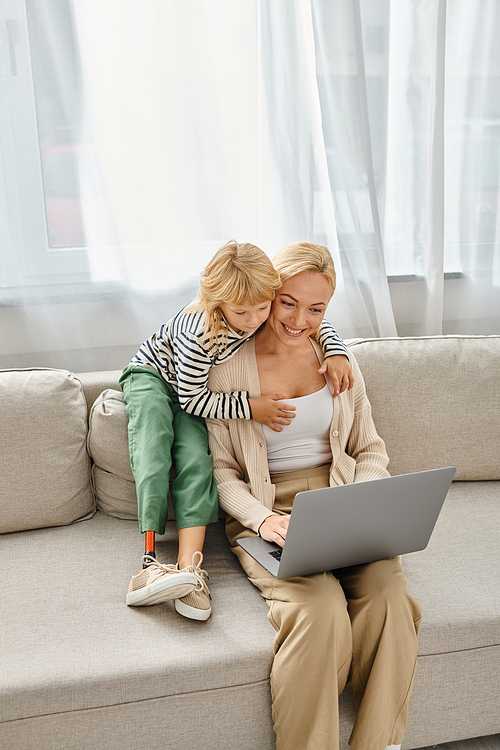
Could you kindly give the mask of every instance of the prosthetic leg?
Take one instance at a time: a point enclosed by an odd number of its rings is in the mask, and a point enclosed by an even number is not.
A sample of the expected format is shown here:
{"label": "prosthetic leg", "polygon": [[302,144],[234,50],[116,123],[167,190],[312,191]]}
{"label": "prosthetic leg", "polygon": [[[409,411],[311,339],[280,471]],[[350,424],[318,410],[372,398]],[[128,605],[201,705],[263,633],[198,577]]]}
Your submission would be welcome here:
{"label": "prosthetic leg", "polygon": [[[145,531],[145,555],[155,560],[155,531]],[[148,567],[144,561],[143,568]]]}

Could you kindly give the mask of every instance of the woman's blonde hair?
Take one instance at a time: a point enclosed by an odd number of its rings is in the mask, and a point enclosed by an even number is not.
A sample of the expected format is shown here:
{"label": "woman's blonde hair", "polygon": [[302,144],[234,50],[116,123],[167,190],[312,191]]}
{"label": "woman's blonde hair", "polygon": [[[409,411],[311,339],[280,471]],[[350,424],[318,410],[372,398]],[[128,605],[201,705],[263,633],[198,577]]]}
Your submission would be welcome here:
{"label": "woman's blonde hair", "polygon": [[273,259],[273,263],[274,267],[280,276],[282,284],[290,278],[300,273],[307,272],[315,272],[325,276],[331,287],[333,295],[336,285],[336,274],[333,260],[329,251],[325,246],[308,242],[296,242],[288,245],[281,249]]}
{"label": "woman's blonde hair", "polygon": [[217,336],[220,331],[227,331],[220,306],[223,303],[254,306],[274,299],[276,291],[281,285],[280,277],[268,256],[258,247],[249,243],[239,243],[232,239],[219,249],[202,272],[197,298],[185,309],[186,313],[205,312],[206,329],[210,334],[209,344],[211,348],[216,345]]}
{"label": "woman's blonde hair", "polygon": [[[317,273],[325,277],[331,288],[332,296],[336,287],[336,274],[333,260],[329,251],[325,246],[308,242],[294,242],[281,249],[273,259],[273,264],[280,276],[282,284],[292,277],[304,272]],[[319,336],[319,327],[312,336],[317,340]]]}

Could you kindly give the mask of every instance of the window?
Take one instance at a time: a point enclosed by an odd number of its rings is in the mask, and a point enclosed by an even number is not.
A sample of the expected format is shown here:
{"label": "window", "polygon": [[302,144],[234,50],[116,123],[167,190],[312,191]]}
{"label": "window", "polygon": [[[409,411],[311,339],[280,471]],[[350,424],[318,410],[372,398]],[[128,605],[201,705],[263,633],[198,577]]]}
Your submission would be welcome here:
{"label": "window", "polygon": [[57,0],[5,0],[0,9],[3,57],[0,95],[8,101],[0,116],[0,156],[5,176],[5,192],[0,199],[5,237],[0,284],[4,286],[79,281],[119,280],[139,287],[160,284],[164,288],[181,285],[194,277],[213,251],[233,235],[258,239],[260,231],[261,169],[258,24],[256,0],[244,0],[236,4],[214,1],[209,12],[192,13],[189,3],[159,3],[146,0],[138,7],[136,3]]}

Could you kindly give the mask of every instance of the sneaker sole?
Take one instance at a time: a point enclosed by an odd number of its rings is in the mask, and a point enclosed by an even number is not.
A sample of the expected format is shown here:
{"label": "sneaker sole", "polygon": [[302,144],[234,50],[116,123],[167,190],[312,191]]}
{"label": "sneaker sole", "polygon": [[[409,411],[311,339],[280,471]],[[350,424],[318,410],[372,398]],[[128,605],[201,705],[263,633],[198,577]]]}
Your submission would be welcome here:
{"label": "sneaker sole", "polygon": [[207,610],[198,609],[187,605],[179,599],[176,599],[175,604],[175,608],[178,613],[187,618],[199,621],[206,621],[210,617],[212,610],[211,608]]}
{"label": "sneaker sole", "polygon": [[175,575],[175,579],[161,579],[146,586],[136,591],[127,593],[126,598],[126,604],[129,606],[146,606],[155,604],[185,596],[193,591],[197,584],[197,579],[192,573],[180,573]]}

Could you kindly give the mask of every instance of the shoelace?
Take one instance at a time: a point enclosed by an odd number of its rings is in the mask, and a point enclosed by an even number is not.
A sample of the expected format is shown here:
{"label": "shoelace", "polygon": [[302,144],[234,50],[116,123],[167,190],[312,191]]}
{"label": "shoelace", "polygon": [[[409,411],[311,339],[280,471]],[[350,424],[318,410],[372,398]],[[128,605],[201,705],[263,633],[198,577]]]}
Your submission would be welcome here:
{"label": "shoelace", "polygon": [[[193,555],[192,564],[192,571],[198,581],[194,590],[195,591],[202,591],[206,584],[205,581],[209,579],[207,572],[201,569],[201,564],[203,560],[203,556],[201,552],[197,552]],[[161,564],[154,558],[149,555],[142,555],[142,561],[146,566],[149,571],[152,567],[156,575],[159,575],[164,572],[179,572],[178,564]]]}
{"label": "shoelace", "polygon": [[[203,560],[203,554],[198,551],[194,553],[192,560],[192,564],[193,572],[197,579],[197,584],[194,591],[202,591],[206,584],[206,582],[209,578],[207,572],[201,569],[201,564]],[[207,590],[208,592],[208,585]]]}
{"label": "shoelace", "polygon": [[152,567],[157,575],[164,572],[178,572],[178,567],[173,564],[162,564],[160,563],[149,555],[142,555],[142,561],[147,567],[146,569],[150,570]]}
{"label": "shoelace", "polygon": [[202,591],[205,586],[205,580],[208,580],[208,575],[206,571],[202,570],[198,567],[193,567],[193,572],[197,579],[197,584],[194,591]]}

